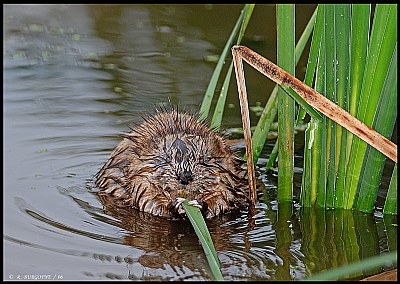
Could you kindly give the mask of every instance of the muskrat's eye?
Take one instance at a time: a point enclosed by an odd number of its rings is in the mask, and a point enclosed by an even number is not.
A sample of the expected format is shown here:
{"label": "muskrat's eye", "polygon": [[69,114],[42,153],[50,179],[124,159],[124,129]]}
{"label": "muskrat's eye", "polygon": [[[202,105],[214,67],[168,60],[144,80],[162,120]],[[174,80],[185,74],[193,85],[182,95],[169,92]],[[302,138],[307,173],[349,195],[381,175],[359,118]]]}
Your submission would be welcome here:
{"label": "muskrat's eye", "polygon": [[205,163],[204,158],[203,156],[199,156],[198,159],[198,163],[200,164],[204,164]]}
{"label": "muskrat's eye", "polygon": [[202,165],[207,165],[209,161],[208,157],[207,157],[203,155],[202,155],[198,157],[198,163]]}

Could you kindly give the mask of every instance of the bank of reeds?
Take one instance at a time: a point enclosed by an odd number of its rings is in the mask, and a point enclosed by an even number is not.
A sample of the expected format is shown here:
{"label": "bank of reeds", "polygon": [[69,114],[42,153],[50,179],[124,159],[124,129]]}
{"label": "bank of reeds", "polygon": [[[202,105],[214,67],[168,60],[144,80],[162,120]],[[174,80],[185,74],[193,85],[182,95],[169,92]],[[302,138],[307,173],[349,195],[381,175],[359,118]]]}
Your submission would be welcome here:
{"label": "bank of reeds", "polygon": [[[294,37],[294,5],[283,5],[277,4],[278,51],[277,65],[294,76],[294,70],[311,32],[313,33],[304,83],[311,87],[349,113],[390,140],[397,117],[397,5],[376,4],[371,27],[371,4],[320,4],[314,13],[295,48]],[[278,151],[278,202],[292,201],[293,167],[293,140],[295,120],[295,99],[301,106],[297,114],[297,124],[305,118],[306,110],[310,116],[305,136],[304,161],[300,204],[305,208],[311,207],[355,209],[365,212],[372,212],[380,185],[382,173],[386,158],[383,154],[327,117],[316,111],[301,99],[288,87],[281,86],[283,90],[278,90],[278,84],[270,96],[252,137],[254,164],[258,159],[272,123],[278,112],[278,141],[270,155],[266,169],[272,166]],[[235,35],[239,33],[236,44],[240,42],[255,5],[245,5],[220,57],[205,95],[200,111],[203,119],[208,116],[215,91],[224,63],[233,44]],[[226,74],[212,120],[212,127],[220,129],[226,97],[233,66],[231,64]],[[397,163],[396,161],[383,212],[385,214],[397,214]]]}
{"label": "bank of reeds", "polygon": [[[314,88],[354,116],[387,138],[391,138],[397,115],[397,10],[395,5],[376,5],[372,23],[370,28],[371,4],[356,4],[323,4],[318,6],[318,12],[311,45],[320,47],[310,51],[310,57],[318,59]],[[305,206],[317,206],[331,208],[357,209],[366,212],[372,212],[378,191],[386,157],[360,139],[330,120],[318,121],[311,119],[306,134],[304,163],[301,202]],[[385,213],[397,214],[397,211],[385,209]],[[307,66],[307,70],[315,66]]]}
{"label": "bank of reeds", "polygon": [[[304,83],[324,95],[330,100],[387,138],[391,138],[397,115],[397,12],[395,5],[377,4],[371,20],[371,4],[320,4],[317,8],[298,43],[294,53],[294,5],[277,5],[278,49],[278,65],[294,76],[294,69],[312,30],[313,33]],[[325,116],[312,115],[311,107],[309,125],[305,133],[304,161],[301,197],[301,205],[308,207],[313,206],[328,208],[353,208],[366,212],[373,211],[386,157],[363,141]],[[253,159],[256,164],[263,147],[270,127],[277,114],[281,119],[278,128],[278,138],[266,168],[272,166],[276,156],[280,155],[278,159],[278,202],[291,201],[292,197],[293,163],[293,151],[294,101],[282,90],[276,87],[271,94],[253,134]],[[213,117],[212,126],[219,130],[232,67],[229,67]],[[223,62],[227,55],[227,47],[233,43],[234,32],[239,30],[239,22],[244,20],[240,17],[223,52],[216,70],[221,71]],[[204,115],[208,114],[211,104],[212,96],[208,88],[201,110]],[[304,104],[297,114],[297,124],[305,117]],[[389,203],[383,212],[394,214],[398,213],[389,208],[398,208]],[[210,86],[216,86],[219,77],[214,75]],[[397,182],[392,182],[391,188],[397,187]],[[394,193],[391,189],[390,195],[392,202]],[[251,13],[247,13],[246,26]],[[242,39],[242,33],[238,38],[237,43]],[[286,87],[286,92],[292,91]],[[244,11],[249,8],[245,6]]]}
{"label": "bank of reeds", "polygon": [[[294,70],[311,32],[313,33],[304,83],[322,94],[355,117],[387,138],[391,138],[397,117],[397,5],[376,4],[371,27],[371,4],[320,4],[311,18],[296,46],[294,42],[295,5],[285,5],[277,4],[278,57],[277,64],[282,68],[294,76]],[[258,159],[272,123],[278,112],[278,139],[270,156],[266,169],[273,165],[278,151],[278,202],[284,204],[292,199],[293,169],[293,140],[295,120],[295,101],[300,104],[296,124],[306,118],[306,112],[310,115],[308,127],[305,133],[304,162],[300,204],[305,208],[313,207],[355,209],[366,212],[372,212],[376,199],[386,158],[383,154],[327,117],[321,114],[306,103],[288,87],[282,86],[280,91],[277,84],[270,96],[252,137],[254,164]],[[235,35],[239,33],[236,44],[240,43],[255,5],[245,5],[221,55],[205,95],[200,111],[203,118],[207,117],[224,62],[234,41]],[[226,74],[212,120],[212,127],[220,129],[226,97],[233,66],[231,64]],[[385,214],[397,214],[397,156],[383,212]],[[383,257],[372,265],[381,266]],[[220,270],[215,263],[215,271]],[[282,219],[285,223],[289,217]]]}

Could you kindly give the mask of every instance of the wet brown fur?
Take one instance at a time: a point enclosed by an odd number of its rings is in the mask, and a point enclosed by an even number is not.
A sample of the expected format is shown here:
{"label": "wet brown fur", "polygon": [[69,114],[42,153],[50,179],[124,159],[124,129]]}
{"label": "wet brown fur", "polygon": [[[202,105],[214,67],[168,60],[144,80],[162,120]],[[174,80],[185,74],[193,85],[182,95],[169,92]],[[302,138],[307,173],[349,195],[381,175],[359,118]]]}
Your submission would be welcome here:
{"label": "wet brown fur", "polygon": [[99,194],[105,194],[114,198],[118,202],[158,216],[171,217],[178,214],[173,210],[176,198],[181,197],[202,202],[204,217],[211,218],[222,213],[246,206],[248,202],[247,193],[247,171],[241,167],[242,163],[235,153],[227,144],[222,135],[209,129],[205,123],[198,121],[198,116],[187,113],[180,113],[176,110],[169,111],[157,109],[155,115],[146,117],[143,123],[139,125],[130,132],[122,135],[124,138],[115,149],[106,163],[96,175],[96,185],[100,190]]}

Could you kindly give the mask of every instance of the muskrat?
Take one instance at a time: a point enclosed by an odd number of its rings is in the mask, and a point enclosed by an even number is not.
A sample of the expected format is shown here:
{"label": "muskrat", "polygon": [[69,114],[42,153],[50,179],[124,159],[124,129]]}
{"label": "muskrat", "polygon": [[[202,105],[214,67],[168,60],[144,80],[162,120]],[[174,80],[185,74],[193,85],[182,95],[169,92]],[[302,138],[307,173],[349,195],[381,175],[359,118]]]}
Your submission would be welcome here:
{"label": "muskrat", "polygon": [[154,116],[149,114],[144,117],[144,121],[129,132],[120,136],[124,138],[114,150],[108,160],[96,175],[96,186],[100,189],[99,194],[110,196],[122,205],[130,206],[155,215],[170,218],[183,215],[184,211],[181,204],[185,199],[191,200],[191,204],[199,207],[205,218],[211,218],[222,213],[226,213],[236,209],[245,209],[249,203],[247,195],[247,171],[233,149],[228,145],[223,135],[209,128],[205,120],[199,121],[199,115],[186,112],[181,113],[177,110],[156,109]]}

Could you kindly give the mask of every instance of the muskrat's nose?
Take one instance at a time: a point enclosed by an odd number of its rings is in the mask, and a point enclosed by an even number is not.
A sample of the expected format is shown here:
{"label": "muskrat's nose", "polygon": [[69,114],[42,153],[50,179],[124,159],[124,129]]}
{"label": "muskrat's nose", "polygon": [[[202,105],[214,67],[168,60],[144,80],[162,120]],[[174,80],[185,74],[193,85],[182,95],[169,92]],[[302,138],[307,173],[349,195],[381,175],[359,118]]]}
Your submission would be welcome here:
{"label": "muskrat's nose", "polygon": [[181,184],[186,185],[193,179],[192,176],[192,172],[190,171],[184,170],[186,171],[183,171],[179,174],[178,179],[179,179]]}

